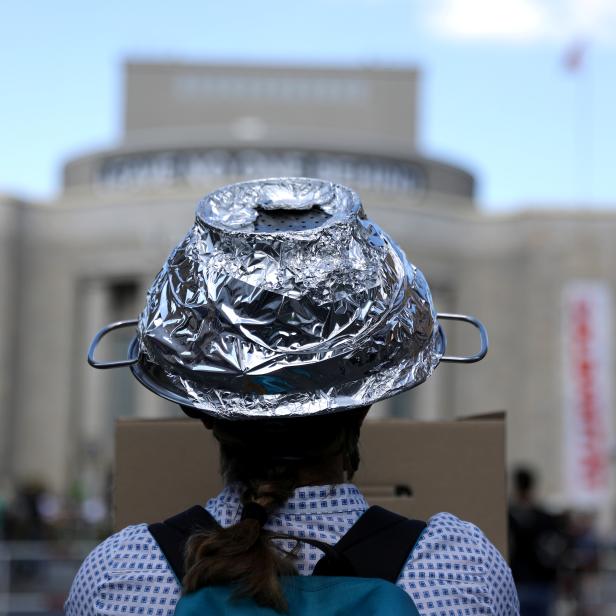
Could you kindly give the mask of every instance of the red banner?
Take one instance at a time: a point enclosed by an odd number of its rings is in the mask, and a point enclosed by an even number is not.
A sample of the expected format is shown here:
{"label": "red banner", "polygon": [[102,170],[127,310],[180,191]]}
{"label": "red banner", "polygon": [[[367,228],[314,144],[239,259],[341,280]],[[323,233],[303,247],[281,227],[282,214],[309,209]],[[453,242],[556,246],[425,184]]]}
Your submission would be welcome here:
{"label": "red banner", "polygon": [[574,281],[565,286],[563,297],[564,418],[565,437],[563,444],[564,448],[566,493],[571,504],[583,506],[601,505],[610,497],[612,442],[612,392],[611,377],[612,355],[612,305],[610,292],[606,283],[591,281]]}

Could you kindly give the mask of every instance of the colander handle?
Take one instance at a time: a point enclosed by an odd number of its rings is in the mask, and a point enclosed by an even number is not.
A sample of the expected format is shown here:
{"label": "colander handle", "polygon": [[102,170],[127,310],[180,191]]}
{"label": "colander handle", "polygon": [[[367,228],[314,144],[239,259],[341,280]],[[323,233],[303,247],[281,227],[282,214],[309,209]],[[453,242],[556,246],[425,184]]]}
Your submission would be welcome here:
{"label": "colander handle", "polygon": [[466,322],[471,324],[478,329],[480,337],[481,347],[480,351],[473,355],[465,357],[453,356],[442,356],[441,361],[445,362],[468,363],[474,363],[483,359],[487,354],[489,343],[487,331],[484,325],[476,318],[468,315],[445,313],[438,313],[436,317],[440,320],[452,320]]}
{"label": "colander handle", "polygon": [[104,336],[113,331],[118,329],[138,325],[138,319],[133,319],[131,320],[127,320],[115,322],[105,326],[96,333],[88,349],[88,363],[93,367],[99,369],[107,369],[128,366],[135,364],[138,360],[138,357],[130,358],[126,360],[103,362],[97,361],[94,357],[95,350]]}

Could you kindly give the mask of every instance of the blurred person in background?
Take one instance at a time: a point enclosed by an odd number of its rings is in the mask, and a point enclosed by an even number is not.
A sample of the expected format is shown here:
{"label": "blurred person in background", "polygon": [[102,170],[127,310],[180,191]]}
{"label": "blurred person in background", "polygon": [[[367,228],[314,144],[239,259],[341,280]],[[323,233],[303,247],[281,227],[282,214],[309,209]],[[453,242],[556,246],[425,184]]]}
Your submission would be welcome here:
{"label": "blurred person in background", "polygon": [[568,545],[560,517],[548,512],[537,503],[535,493],[536,477],[534,472],[527,468],[517,468],[513,474],[513,492],[509,510],[510,550],[510,565],[518,592],[521,616],[549,616],[553,613],[556,597],[558,574]]}
{"label": "blurred person in background", "polygon": [[7,535],[8,513],[9,503],[8,490],[0,490],[0,541],[5,540]]}
{"label": "blurred person in background", "polygon": [[591,616],[600,612],[603,590],[599,574],[601,562],[601,545],[596,530],[596,515],[591,511],[576,511],[569,514],[566,531],[568,544],[562,570],[563,589],[567,596],[575,604],[577,616]]}
{"label": "blurred person in background", "polygon": [[7,505],[5,526],[6,538],[10,540],[49,540],[53,534],[53,530],[45,514],[48,501],[52,498],[49,491],[39,481],[29,481],[18,486],[13,502]]}

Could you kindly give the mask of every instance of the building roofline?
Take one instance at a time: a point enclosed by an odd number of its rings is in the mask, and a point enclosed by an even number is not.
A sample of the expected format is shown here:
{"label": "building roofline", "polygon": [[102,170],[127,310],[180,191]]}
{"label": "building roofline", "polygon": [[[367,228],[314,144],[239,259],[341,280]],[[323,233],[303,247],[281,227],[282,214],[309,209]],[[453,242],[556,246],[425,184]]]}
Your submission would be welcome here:
{"label": "building roofline", "polygon": [[284,72],[290,70],[305,72],[323,71],[328,72],[345,72],[350,74],[363,73],[368,73],[375,77],[389,78],[393,75],[399,75],[407,78],[411,74],[416,76],[422,73],[417,64],[397,63],[387,63],[389,64],[352,62],[346,63],[332,63],[325,61],[320,62],[312,60],[308,63],[293,60],[286,61],[278,59],[269,61],[265,59],[256,60],[249,58],[241,61],[236,59],[196,60],[187,58],[163,57],[159,59],[152,59],[150,55],[141,59],[133,55],[125,59],[123,63],[125,68],[154,69],[175,69],[182,68],[191,69],[200,68],[219,69],[223,71],[242,71],[258,69],[274,72]]}

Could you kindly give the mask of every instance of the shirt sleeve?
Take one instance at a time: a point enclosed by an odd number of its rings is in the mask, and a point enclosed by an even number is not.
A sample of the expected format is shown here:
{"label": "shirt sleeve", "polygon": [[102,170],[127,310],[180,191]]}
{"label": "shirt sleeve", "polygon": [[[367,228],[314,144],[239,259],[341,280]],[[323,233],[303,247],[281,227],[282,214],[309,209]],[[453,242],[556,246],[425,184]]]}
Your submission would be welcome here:
{"label": "shirt sleeve", "polygon": [[452,613],[464,613],[494,616],[519,616],[519,602],[510,569],[500,553],[479,528],[448,513],[441,513],[432,517],[410,556],[397,582],[413,599],[421,616],[434,616]]}
{"label": "shirt sleeve", "polygon": [[180,585],[155,541],[147,529],[147,524],[128,527],[110,537],[94,549],[83,562],[73,582],[65,606],[65,616],[84,616],[124,614],[128,613],[149,616],[172,616],[181,592]]}

